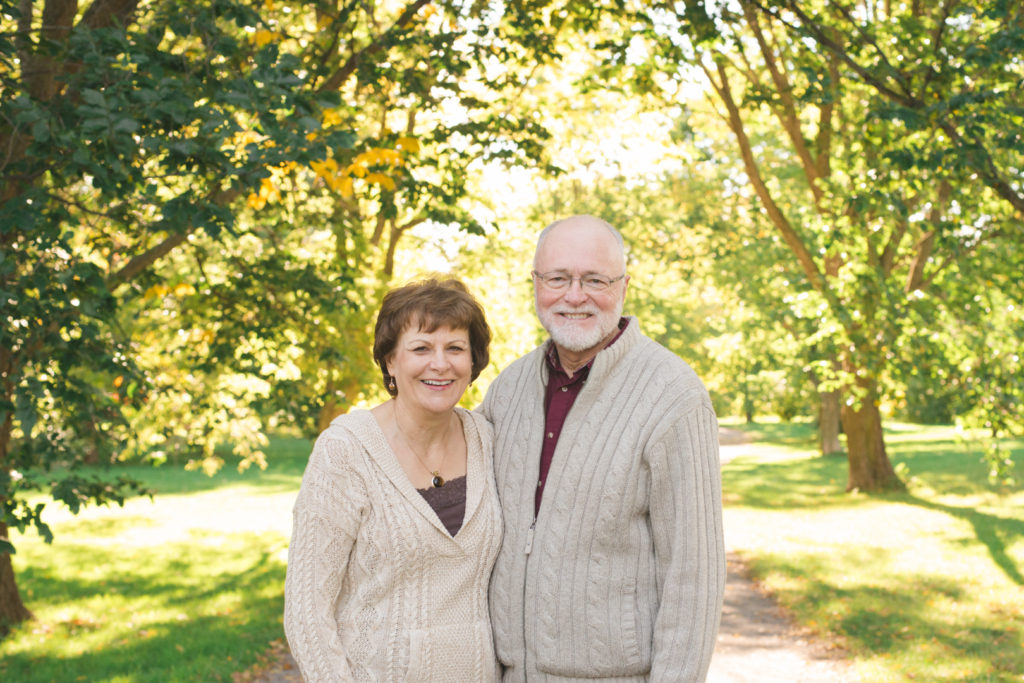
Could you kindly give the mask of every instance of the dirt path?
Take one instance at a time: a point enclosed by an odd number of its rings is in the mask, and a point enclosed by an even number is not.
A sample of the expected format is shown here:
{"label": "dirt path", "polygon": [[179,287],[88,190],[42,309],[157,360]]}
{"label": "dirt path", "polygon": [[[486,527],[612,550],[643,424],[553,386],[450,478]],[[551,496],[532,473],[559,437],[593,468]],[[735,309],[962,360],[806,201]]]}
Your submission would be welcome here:
{"label": "dirt path", "polygon": [[[707,683],[854,683],[857,679],[839,651],[820,641],[810,638],[796,626],[793,620],[751,580],[739,557],[729,546],[729,535],[726,529],[727,579],[721,625]],[[723,465],[748,449],[746,435],[739,431],[722,428],[720,432],[720,456]]]}
{"label": "dirt path", "polygon": [[[841,654],[824,643],[812,640],[799,630],[780,608],[751,581],[738,556],[729,548],[727,535],[727,563],[728,571],[722,620],[716,647],[706,683],[853,683],[857,681]],[[276,641],[268,653],[266,664],[234,676],[235,683],[301,683],[301,678],[284,642]],[[722,464],[742,453],[745,447],[744,434],[724,428],[720,434]]]}

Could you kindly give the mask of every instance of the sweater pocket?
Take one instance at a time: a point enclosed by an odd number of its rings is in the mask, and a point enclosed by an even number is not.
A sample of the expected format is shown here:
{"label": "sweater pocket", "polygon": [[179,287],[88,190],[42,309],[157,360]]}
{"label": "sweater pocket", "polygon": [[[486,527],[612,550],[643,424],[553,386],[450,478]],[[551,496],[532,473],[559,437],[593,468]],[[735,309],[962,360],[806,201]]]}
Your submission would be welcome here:
{"label": "sweater pocket", "polygon": [[578,611],[579,617],[559,624],[556,630],[543,633],[548,637],[538,638],[536,666],[539,671],[551,675],[572,678],[625,678],[648,675],[651,665],[650,646],[643,647],[640,638],[641,629],[637,619],[639,610],[637,590],[632,581],[619,580],[614,587],[602,586],[600,591],[586,596],[585,603],[587,607]]}
{"label": "sweater pocket", "polygon": [[474,681],[490,682],[496,680],[497,670],[490,627],[486,621],[426,629],[413,629],[409,631],[409,664],[405,679],[409,682]]}

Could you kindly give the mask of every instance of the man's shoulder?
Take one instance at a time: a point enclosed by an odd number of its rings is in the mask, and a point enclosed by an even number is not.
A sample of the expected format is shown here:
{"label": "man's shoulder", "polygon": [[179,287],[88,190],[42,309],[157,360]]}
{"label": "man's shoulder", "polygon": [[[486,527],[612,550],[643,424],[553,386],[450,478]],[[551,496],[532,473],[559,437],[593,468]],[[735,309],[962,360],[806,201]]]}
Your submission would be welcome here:
{"label": "man's shoulder", "polygon": [[677,379],[685,379],[700,381],[695,371],[682,357],[659,342],[642,334],[641,340],[634,348],[634,352],[641,356],[645,370],[668,374]]}
{"label": "man's shoulder", "polygon": [[664,407],[676,405],[680,399],[686,405],[694,405],[694,401],[710,404],[710,396],[702,380],[693,368],[680,356],[660,343],[643,335],[639,343],[635,345],[632,351],[632,362],[627,364],[627,371],[632,375],[630,381],[647,385],[646,394],[659,397],[657,402]]}

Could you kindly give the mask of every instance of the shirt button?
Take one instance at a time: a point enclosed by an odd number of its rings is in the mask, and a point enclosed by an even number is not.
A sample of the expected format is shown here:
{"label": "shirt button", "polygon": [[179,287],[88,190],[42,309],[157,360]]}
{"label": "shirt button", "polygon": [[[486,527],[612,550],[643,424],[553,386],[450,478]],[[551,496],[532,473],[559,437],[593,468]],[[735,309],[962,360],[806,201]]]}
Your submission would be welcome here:
{"label": "shirt button", "polygon": [[553,432],[549,432],[547,435],[548,438],[553,438],[554,435]]}
{"label": "shirt button", "polygon": [[539,480],[537,486],[538,488],[542,487],[543,483],[543,480]]}
{"label": "shirt button", "polygon": [[562,386],[561,389],[562,392],[566,392],[567,391],[567,387]]}

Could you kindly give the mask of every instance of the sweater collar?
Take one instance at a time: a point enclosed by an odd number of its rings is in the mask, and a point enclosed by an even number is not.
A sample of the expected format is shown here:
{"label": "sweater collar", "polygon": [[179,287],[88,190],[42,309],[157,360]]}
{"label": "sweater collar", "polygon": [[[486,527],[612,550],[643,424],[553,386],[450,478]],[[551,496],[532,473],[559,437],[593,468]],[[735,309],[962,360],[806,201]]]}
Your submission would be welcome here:
{"label": "sweater collar", "polygon": [[482,499],[486,481],[484,469],[484,443],[471,413],[457,406],[456,411],[461,421],[467,446],[466,501],[462,527],[453,539],[434,510],[415,488],[406,475],[373,414],[367,410],[354,410],[347,414],[354,422],[348,424],[349,430],[358,440],[369,456],[388,478],[399,493],[425,518],[447,538],[459,543],[462,530],[468,526]]}

